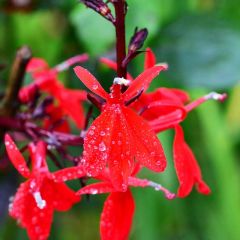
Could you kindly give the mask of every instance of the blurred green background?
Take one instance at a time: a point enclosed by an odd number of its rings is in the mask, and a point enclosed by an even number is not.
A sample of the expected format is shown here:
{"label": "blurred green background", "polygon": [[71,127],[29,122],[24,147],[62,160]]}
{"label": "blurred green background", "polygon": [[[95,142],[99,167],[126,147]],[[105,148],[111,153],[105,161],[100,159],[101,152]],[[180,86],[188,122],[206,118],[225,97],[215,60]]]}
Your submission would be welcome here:
{"label": "blurred green background", "polygon": [[[239,0],[128,0],[129,8],[127,19],[127,39],[131,37],[135,27],[147,27],[149,31],[149,37],[144,47],[150,46],[156,54],[159,62],[168,62],[170,66],[169,71],[153,82],[152,88],[159,86],[170,87],[178,87],[188,91],[193,99],[213,90],[228,92],[229,98],[223,105],[212,101],[206,103],[190,114],[183,124],[187,141],[195,153],[203,172],[204,178],[211,188],[213,193],[209,196],[204,196],[199,194],[194,190],[190,196],[185,199],[178,199],[171,201],[165,200],[162,194],[151,189],[133,189],[136,202],[136,211],[130,240],[206,240],[210,239],[227,240],[240,240],[240,171],[239,167],[240,149],[240,88],[239,84],[240,76],[240,13]],[[0,64],[7,65],[6,70],[0,72],[0,90],[4,88],[11,63],[13,59],[17,48],[24,44],[30,45],[34,56],[45,58],[52,67],[71,56],[86,52],[90,54],[91,60],[85,65],[100,78],[105,86],[109,86],[115,73],[98,64],[97,58],[101,56],[112,56],[114,52],[114,30],[112,26],[98,15],[85,7],[76,0],[43,0],[35,1],[27,0],[9,1],[0,0]],[[87,202],[86,198],[69,212],[55,214],[50,240],[94,240],[99,239],[99,219],[103,202],[106,196],[93,196]],[[17,227],[16,222],[7,217],[6,205],[9,195],[14,193],[17,185],[15,176],[10,176],[6,173],[0,171],[0,240],[23,240],[27,239],[25,231]],[[163,143],[169,162],[167,170],[164,174],[155,175],[147,171],[142,172],[142,177],[147,177],[160,183],[173,191],[177,190],[178,184],[172,161],[172,151],[173,131],[167,131],[159,136]],[[61,76],[69,87],[77,88],[81,86],[71,71]],[[143,56],[139,56],[130,66],[131,73],[135,76],[143,69]],[[19,11],[20,7],[26,11]]]}

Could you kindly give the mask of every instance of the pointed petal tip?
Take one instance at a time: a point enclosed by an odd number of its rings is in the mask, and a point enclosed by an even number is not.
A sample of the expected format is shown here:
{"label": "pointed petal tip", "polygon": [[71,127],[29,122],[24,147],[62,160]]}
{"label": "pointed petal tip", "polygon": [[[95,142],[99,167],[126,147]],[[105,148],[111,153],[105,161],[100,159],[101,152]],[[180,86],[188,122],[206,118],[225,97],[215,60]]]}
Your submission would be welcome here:
{"label": "pointed petal tip", "polygon": [[211,190],[208,185],[204,182],[200,182],[197,186],[197,188],[198,192],[202,194],[207,195],[211,194]]}

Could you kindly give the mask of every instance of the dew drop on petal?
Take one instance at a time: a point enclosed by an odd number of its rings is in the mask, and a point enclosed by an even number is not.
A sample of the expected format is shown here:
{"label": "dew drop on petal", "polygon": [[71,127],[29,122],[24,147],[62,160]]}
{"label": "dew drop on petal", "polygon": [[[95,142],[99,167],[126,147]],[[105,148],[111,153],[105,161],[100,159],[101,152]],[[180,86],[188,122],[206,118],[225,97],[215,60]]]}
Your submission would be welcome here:
{"label": "dew drop on petal", "polygon": [[106,151],[106,147],[104,143],[105,142],[101,142],[99,145],[99,151],[103,152]]}
{"label": "dew drop on petal", "polygon": [[100,134],[100,136],[105,136],[105,132],[103,131],[101,131]]}
{"label": "dew drop on petal", "polygon": [[89,135],[93,136],[94,135],[94,131],[92,130],[90,130],[89,133]]}
{"label": "dew drop on petal", "polygon": [[92,189],[91,192],[91,194],[95,195],[96,193],[97,195],[98,191],[97,189]]}
{"label": "dew drop on petal", "polygon": [[97,90],[98,89],[98,85],[94,84],[92,87],[93,90]]}

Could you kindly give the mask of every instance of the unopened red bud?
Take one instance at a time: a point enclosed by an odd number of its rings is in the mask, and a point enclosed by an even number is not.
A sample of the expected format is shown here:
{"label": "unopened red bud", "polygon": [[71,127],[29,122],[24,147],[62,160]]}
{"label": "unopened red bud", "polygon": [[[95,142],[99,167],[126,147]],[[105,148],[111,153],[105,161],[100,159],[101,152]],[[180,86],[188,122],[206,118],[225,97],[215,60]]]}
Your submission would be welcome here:
{"label": "unopened red bud", "polygon": [[127,66],[128,63],[138,55],[138,54],[142,52],[138,50],[143,46],[144,42],[146,39],[148,34],[148,30],[146,28],[138,30],[136,27],[134,34],[131,39],[128,48],[128,53],[126,57],[122,63],[123,68],[124,67]]}

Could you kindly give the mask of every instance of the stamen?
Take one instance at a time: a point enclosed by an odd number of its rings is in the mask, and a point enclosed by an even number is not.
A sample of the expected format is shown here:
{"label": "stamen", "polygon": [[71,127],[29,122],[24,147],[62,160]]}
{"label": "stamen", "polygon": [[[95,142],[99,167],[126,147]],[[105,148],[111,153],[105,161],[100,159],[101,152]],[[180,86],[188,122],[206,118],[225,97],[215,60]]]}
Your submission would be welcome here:
{"label": "stamen", "polygon": [[170,200],[174,199],[176,196],[176,194],[175,193],[171,193],[168,189],[165,188],[161,185],[151,181],[150,180],[148,186],[152,187],[157,191],[162,191],[165,195],[166,198]]}
{"label": "stamen", "polygon": [[41,192],[34,192],[33,195],[36,202],[38,208],[42,209],[46,207],[46,201],[42,199],[42,197],[40,193]]}
{"label": "stamen", "polygon": [[212,99],[218,101],[222,102],[223,101],[227,98],[227,94],[226,93],[220,94],[216,92],[210,92],[210,93],[192,102],[185,106],[186,111],[188,112],[192,110],[200,105],[205,102]]}
{"label": "stamen", "polygon": [[130,80],[123,78],[116,77],[116,79],[115,77],[113,83],[116,84],[127,86],[129,86],[131,82]]}
{"label": "stamen", "polygon": [[77,63],[83,62],[88,60],[88,55],[86,54],[81,54],[83,55],[78,55],[71,58],[70,58],[54,67],[54,70],[57,72],[61,72],[68,69],[71,66]]}
{"label": "stamen", "polygon": [[165,69],[167,70],[168,68],[168,64],[166,63],[159,63],[155,65],[157,66],[161,66]]}
{"label": "stamen", "polygon": [[223,93],[225,94],[220,94],[216,92],[211,92],[205,96],[203,97],[207,100],[211,99],[219,101],[224,101],[226,99],[227,95],[228,94]]}

